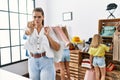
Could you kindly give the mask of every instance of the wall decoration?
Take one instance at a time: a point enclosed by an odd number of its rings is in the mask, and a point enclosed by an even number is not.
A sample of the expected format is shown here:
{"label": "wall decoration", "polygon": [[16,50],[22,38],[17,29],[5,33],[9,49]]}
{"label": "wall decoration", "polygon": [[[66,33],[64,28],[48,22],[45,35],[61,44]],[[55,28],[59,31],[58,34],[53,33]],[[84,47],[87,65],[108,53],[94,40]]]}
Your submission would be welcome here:
{"label": "wall decoration", "polygon": [[63,15],[63,21],[71,21],[73,19],[73,15],[72,12],[64,12]]}

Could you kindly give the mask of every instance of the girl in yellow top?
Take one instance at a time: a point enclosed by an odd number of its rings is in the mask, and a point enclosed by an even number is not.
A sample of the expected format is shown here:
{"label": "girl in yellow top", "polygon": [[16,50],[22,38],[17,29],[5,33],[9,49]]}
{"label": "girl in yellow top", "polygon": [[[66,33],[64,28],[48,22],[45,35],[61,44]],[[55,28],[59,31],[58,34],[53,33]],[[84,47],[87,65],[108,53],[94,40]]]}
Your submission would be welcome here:
{"label": "girl in yellow top", "polygon": [[109,46],[108,48],[105,44],[101,44],[103,43],[102,38],[99,34],[95,34],[92,39],[92,41],[90,45],[90,48],[88,52],[90,55],[90,59],[91,63],[90,61],[91,65],[93,65],[95,70],[96,76],[95,75],[96,79],[97,80],[105,80],[106,68],[105,58],[104,55],[105,57],[105,52],[108,52],[109,50]]}

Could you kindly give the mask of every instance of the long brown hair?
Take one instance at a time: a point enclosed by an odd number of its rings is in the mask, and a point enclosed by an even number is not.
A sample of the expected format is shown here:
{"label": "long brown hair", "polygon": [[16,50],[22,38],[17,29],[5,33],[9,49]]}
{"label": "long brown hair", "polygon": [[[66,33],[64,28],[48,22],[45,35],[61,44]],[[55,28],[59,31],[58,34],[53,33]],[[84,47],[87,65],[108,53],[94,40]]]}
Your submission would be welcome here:
{"label": "long brown hair", "polygon": [[[42,8],[38,7],[39,8],[34,8],[33,12],[41,12],[43,17],[44,17],[44,12]],[[42,22],[42,25],[44,25],[44,19]]]}
{"label": "long brown hair", "polygon": [[90,45],[90,47],[92,47],[97,48],[102,42],[103,44],[102,37],[99,35],[101,34],[95,34],[92,39],[92,41]]}

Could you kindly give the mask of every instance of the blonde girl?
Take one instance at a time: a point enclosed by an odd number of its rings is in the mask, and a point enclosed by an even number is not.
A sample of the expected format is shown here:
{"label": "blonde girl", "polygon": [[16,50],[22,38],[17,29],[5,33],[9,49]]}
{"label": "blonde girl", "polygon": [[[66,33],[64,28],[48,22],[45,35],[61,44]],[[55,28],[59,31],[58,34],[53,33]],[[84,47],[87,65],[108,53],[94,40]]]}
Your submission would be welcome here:
{"label": "blonde girl", "polygon": [[90,48],[88,52],[90,55],[90,62],[92,66],[94,66],[96,77],[95,75],[96,80],[105,80],[106,70],[105,56],[105,52],[108,52],[109,51],[109,47],[104,44],[103,43],[102,38],[99,34],[95,34],[92,39],[92,41],[90,45]]}

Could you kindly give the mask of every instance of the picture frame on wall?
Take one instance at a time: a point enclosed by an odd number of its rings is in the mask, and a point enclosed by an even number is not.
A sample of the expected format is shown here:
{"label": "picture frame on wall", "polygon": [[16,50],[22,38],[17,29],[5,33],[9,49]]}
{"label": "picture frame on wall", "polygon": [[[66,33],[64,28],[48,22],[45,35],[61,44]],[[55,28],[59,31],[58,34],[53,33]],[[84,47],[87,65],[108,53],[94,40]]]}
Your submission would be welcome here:
{"label": "picture frame on wall", "polygon": [[70,21],[74,18],[71,16],[73,16],[72,12],[64,12],[63,15],[63,21]]}

